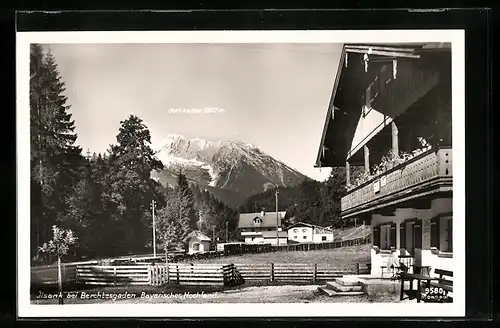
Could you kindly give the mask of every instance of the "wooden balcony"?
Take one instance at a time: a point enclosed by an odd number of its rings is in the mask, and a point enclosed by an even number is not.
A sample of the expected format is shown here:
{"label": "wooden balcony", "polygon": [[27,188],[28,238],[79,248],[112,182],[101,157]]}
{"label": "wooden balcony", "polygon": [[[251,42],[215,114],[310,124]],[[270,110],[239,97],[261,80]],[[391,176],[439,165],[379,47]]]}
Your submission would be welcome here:
{"label": "wooden balcony", "polygon": [[440,147],[431,149],[412,158],[373,178],[349,191],[347,195],[341,199],[341,208],[343,217],[350,217],[361,214],[370,212],[390,206],[396,206],[401,203],[420,198],[439,192],[452,192],[452,151],[451,147]]}

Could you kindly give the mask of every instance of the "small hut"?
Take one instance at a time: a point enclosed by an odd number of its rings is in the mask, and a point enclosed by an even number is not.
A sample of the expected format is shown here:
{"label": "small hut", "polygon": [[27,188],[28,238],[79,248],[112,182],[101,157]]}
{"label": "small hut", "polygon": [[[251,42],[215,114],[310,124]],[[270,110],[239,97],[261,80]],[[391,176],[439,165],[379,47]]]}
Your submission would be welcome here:
{"label": "small hut", "polygon": [[211,239],[198,230],[191,232],[185,239],[184,241],[187,242],[188,246],[188,253],[190,254],[207,252],[211,249],[210,248]]}

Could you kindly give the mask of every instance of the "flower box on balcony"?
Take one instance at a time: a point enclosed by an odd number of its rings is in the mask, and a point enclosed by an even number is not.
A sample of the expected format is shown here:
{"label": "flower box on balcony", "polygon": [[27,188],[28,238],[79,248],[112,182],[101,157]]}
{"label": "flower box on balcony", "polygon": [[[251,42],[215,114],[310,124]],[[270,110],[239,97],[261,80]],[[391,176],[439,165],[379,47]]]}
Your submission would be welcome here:
{"label": "flower box on balcony", "polygon": [[[404,197],[413,197],[412,195],[417,192],[414,188],[423,188],[426,186],[435,186],[431,188],[439,188],[443,186],[444,190],[451,190],[452,180],[452,152],[451,147],[442,147],[435,149],[431,149],[421,153],[405,161],[401,161],[400,164],[394,164],[392,168],[383,173],[379,173],[351,189],[341,200],[341,208],[342,212],[356,213],[356,208],[366,211],[366,207],[375,202],[379,207],[385,200],[390,201]],[[380,184],[380,189],[374,192],[374,183],[378,181]],[[383,175],[385,180],[385,184],[380,183]]]}

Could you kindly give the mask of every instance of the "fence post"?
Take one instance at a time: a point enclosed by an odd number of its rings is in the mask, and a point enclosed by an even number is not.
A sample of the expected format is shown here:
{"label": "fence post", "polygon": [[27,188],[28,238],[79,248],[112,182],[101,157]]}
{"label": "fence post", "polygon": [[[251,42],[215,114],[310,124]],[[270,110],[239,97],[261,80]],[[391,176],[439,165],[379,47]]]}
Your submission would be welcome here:
{"label": "fence post", "polygon": [[358,276],[360,273],[360,267],[359,263],[356,263],[356,270]]}
{"label": "fence post", "polygon": [[117,279],[117,270],[115,266],[114,268],[114,284],[116,287]]}
{"label": "fence post", "polygon": [[167,284],[171,283],[170,282],[170,276],[169,263],[167,263],[165,267],[166,269],[166,276]]}
{"label": "fence post", "polygon": [[313,282],[316,282],[317,280],[317,263],[314,263],[313,266]]}
{"label": "fence post", "polygon": [[176,272],[177,280],[177,284],[180,285],[179,269],[178,264],[176,264]]}
{"label": "fence post", "polygon": [[152,271],[153,271],[153,267],[151,264],[148,268],[148,279],[149,285],[153,285],[152,276],[153,276]]}
{"label": "fence post", "polygon": [[63,285],[66,283],[66,277],[67,279],[66,270],[66,266],[64,263],[62,266],[62,276],[61,278]]}
{"label": "fence post", "polygon": [[274,281],[274,263],[270,263],[270,280],[271,282]]}

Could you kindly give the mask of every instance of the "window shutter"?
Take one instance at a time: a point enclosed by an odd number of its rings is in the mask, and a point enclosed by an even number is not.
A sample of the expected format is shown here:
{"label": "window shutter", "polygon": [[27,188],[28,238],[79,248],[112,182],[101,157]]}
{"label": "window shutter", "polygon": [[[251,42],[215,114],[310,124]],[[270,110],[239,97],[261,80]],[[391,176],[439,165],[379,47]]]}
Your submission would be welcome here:
{"label": "window shutter", "polygon": [[414,249],[422,249],[422,220],[417,220],[414,225],[415,239]]}
{"label": "window shutter", "polygon": [[406,222],[402,222],[401,224],[400,222],[399,232],[400,230],[400,248],[405,248],[406,250]]}
{"label": "window shutter", "polygon": [[381,247],[380,246],[380,230],[379,226],[377,226],[373,228],[373,246]]}
{"label": "window shutter", "polygon": [[392,223],[390,229],[390,247],[396,247],[396,223]]}
{"label": "window shutter", "polygon": [[430,223],[431,225],[431,247],[435,247],[435,248],[439,249],[439,218],[433,218]]}

